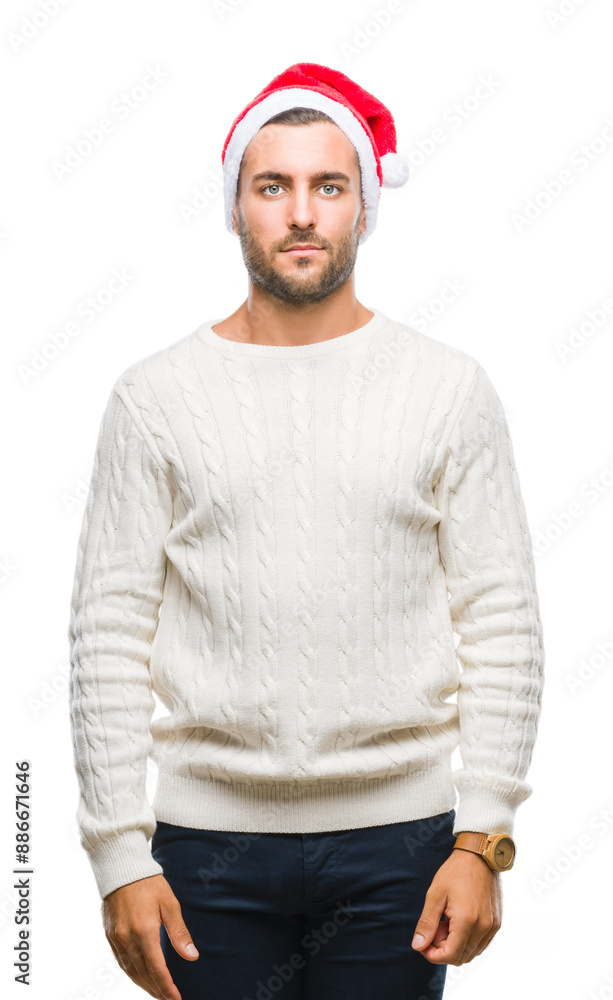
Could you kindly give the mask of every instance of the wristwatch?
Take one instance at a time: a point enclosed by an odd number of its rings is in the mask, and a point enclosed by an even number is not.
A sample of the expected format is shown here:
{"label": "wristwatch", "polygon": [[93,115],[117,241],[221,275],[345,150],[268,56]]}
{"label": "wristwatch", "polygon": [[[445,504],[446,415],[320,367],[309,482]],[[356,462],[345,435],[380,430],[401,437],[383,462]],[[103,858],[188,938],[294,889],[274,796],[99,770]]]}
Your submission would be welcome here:
{"label": "wristwatch", "polygon": [[481,855],[491,869],[497,872],[506,871],[513,867],[515,856],[515,842],[509,834],[491,834],[463,831],[458,834],[453,849],[460,849],[470,851]]}

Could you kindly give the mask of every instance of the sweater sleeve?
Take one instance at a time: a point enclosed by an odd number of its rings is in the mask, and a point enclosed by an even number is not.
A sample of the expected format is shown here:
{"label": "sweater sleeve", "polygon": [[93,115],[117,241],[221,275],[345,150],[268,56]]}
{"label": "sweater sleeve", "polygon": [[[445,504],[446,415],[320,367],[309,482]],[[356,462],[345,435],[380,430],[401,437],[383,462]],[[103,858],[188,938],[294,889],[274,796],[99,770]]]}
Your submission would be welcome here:
{"label": "sweater sleeve", "polygon": [[477,368],[449,440],[437,489],[439,551],[446,577],[452,626],[460,639],[457,649],[460,671],[457,699],[460,727],[460,751],[463,767],[453,772],[453,780],[459,796],[453,832],[513,833],[516,809],[534,790],[525,778],[532,756],[540,716],[543,681],[543,639],[533,561],[532,545],[506,418],[500,398],[483,368],[476,362]]}
{"label": "sweater sleeve", "polygon": [[70,662],[69,704],[73,752],[79,787],[77,818],[81,845],[87,851],[101,898],[120,886],[164,871],[154,859],[148,843],[157,823],[146,794],[146,776],[152,737],[150,724],[155,705],[149,671],[149,659],[166,572],[165,538],[172,520],[172,498],[167,477],[115,385],[105,408],[99,432],[88,495],[79,538],[69,624]]}

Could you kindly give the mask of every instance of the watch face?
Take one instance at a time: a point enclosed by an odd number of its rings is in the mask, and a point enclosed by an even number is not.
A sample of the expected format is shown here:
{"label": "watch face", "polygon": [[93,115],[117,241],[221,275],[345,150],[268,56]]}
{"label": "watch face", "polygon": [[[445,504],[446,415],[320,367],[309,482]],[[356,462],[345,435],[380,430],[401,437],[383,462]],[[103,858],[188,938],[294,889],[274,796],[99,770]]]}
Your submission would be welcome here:
{"label": "watch face", "polygon": [[506,836],[500,838],[496,843],[493,854],[495,862],[500,870],[510,867],[513,861],[515,853],[514,841],[510,837]]}

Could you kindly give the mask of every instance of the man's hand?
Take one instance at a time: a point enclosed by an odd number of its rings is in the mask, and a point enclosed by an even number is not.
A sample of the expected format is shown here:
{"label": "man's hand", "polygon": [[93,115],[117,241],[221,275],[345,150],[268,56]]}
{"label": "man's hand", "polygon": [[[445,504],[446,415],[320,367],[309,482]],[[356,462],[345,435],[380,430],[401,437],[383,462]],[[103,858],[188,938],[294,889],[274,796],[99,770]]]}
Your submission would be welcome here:
{"label": "man's hand", "polygon": [[160,942],[160,926],[163,922],[174,948],[181,957],[193,961],[199,956],[188,930],[182,918],[180,905],[164,875],[158,874],[118,887],[104,898],[102,906],[105,934],[120,966],[134,982],[158,1000],[181,1000],[181,996],[173,981],[166,964]]}
{"label": "man's hand", "polygon": [[[502,893],[499,872],[492,871],[483,858],[474,853],[459,849],[453,849],[450,856],[438,870],[426,895],[424,907],[414,933],[422,935],[424,939],[421,943],[414,938],[412,946],[433,964],[461,965],[470,961],[487,947],[501,926],[502,910]],[[443,912],[447,919],[441,922]]]}

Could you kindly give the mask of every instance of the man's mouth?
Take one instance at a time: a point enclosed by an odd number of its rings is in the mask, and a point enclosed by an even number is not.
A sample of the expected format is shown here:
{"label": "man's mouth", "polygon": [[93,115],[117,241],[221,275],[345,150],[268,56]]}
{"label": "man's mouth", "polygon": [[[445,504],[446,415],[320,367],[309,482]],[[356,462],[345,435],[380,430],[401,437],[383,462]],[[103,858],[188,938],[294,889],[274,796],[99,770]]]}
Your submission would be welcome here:
{"label": "man's mouth", "polygon": [[316,247],[315,245],[303,244],[297,244],[283,251],[285,253],[297,256],[310,256],[323,251],[322,248]]}

